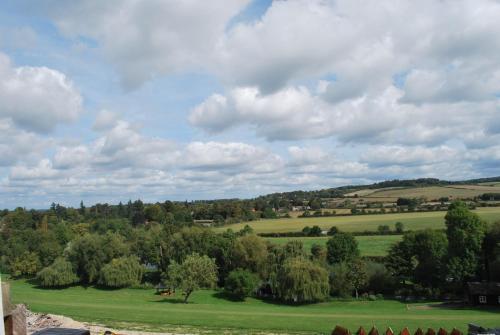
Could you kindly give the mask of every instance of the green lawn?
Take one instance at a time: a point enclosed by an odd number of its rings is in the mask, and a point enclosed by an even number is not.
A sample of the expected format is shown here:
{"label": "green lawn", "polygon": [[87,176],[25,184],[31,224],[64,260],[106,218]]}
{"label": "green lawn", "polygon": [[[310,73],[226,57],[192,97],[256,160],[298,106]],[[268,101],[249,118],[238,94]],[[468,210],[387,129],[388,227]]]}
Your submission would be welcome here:
{"label": "green lawn", "polygon": [[[256,233],[287,232],[293,232],[300,231],[306,226],[310,226],[317,225],[326,230],[333,226],[337,226],[340,230],[348,232],[364,231],[366,230],[375,231],[379,225],[388,225],[393,229],[396,222],[402,222],[406,229],[417,230],[429,228],[434,229],[444,228],[444,221],[445,211],[439,211],[437,212],[422,212],[368,215],[302,218],[276,219],[262,220],[229,225],[223,227],[215,228],[215,230],[221,232],[229,228],[237,231],[243,228],[247,224],[251,226]],[[500,207],[487,207],[475,210],[482,218],[490,222],[500,220]]]}
{"label": "green lawn", "polygon": [[[362,256],[385,256],[392,245],[402,239],[402,235],[376,235],[372,236],[356,236],[356,240],[358,241],[360,251]],[[299,240],[303,242],[304,247],[308,252],[314,244],[326,245],[327,240],[331,237],[280,237],[278,238],[265,238],[273,243],[281,245],[293,240]]]}
{"label": "green lawn", "polygon": [[[306,334],[328,334],[336,324],[355,329],[361,325],[367,328],[375,325],[382,329],[389,326],[396,330],[408,325],[412,331],[419,327],[450,328],[457,327],[464,331],[468,322],[490,327],[500,325],[500,310],[458,309],[435,307],[425,304],[406,304],[391,300],[370,302],[366,301],[349,302],[337,301],[301,306],[287,306],[250,299],[244,302],[234,302],[224,299],[215,291],[197,291],[192,296],[192,302],[188,304],[179,303],[179,296],[167,299],[154,295],[154,290],[138,289],[102,290],[91,288],[75,287],[58,290],[38,289],[24,281],[11,282],[12,297],[16,303],[26,303],[33,311],[67,315],[77,320],[99,322],[111,327],[120,327],[124,328],[136,326],[153,331],[166,331],[178,328],[189,329],[193,332],[200,333],[200,329],[216,334],[227,333],[245,334],[254,333],[258,330]],[[225,333],[224,329],[233,329]]]}

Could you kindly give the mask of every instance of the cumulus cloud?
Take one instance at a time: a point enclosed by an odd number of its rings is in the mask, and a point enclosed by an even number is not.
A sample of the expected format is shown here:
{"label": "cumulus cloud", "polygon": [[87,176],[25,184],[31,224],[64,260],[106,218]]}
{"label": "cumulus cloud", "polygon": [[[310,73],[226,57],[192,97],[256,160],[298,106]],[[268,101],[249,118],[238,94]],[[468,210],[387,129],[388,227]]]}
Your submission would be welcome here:
{"label": "cumulus cloud", "polygon": [[172,0],[165,1],[161,0],[142,2],[128,0],[117,3],[110,1],[88,1],[70,2],[63,4],[51,1],[44,1],[44,7],[62,32],[70,37],[85,36],[95,40],[101,46],[105,56],[114,64],[121,75],[124,87],[133,88],[158,75],[170,74],[193,68],[205,68],[206,57],[210,54],[219,37],[223,34],[228,21],[248,4],[249,0],[184,1],[180,2]]}
{"label": "cumulus cloud", "polygon": [[14,67],[7,56],[0,52],[0,118],[6,118],[11,120],[18,126],[28,130],[45,133],[52,131],[57,124],[75,121],[82,110],[82,98],[70,80],[62,73],[46,67]]}

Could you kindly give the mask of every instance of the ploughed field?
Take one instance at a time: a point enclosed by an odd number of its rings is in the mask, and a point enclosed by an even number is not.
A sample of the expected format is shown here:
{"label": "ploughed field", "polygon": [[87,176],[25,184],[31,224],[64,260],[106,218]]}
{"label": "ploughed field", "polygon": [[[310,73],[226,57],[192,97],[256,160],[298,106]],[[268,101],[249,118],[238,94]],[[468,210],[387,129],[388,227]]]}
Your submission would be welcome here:
{"label": "ploughed field", "polygon": [[[371,236],[355,236],[362,256],[385,256],[388,252],[391,246],[402,239],[402,235],[375,235]],[[290,241],[298,240],[302,242],[305,250],[309,252],[314,244],[326,246],[326,243],[330,237],[326,236],[324,237],[288,237],[268,238],[264,238],[272,243],[280,245],[284,244]]]}
{"label": "ploughed field", "polygon": [[457,327],[464,331],[469,323],[474,323],[489,327],[498,326],[500,309],[477,309],[465,307],[443,307],[437,304],[419,303],[406,303],[393,300],[365,301],[336,301],[300,306],[280,305],[275,303],[252,299],[242,302],[236,302],[225,299],[219,292],[208,290],[193,292],[190,304],[180,303],[181,296],[166,298],[155,295],[153,289],[136,289],[102,290],[93,287],[85,288],[79,286],[62,289],[40,289],[23,280],[11,282],[12,297],[15,303],[26,303],[32,311],[65,315],[80,321],[101,323],[111,328],[118,327],[122,329],[140,329],[154,331],[171,331],[218,334],[224,333],[235,334],[249,334],[261,331],[309,334],[327,334],[338,324],[354,329],[362,325],[367,329],[373,325],[383,330],[388,326],[398,329],[408,326],[413,332],[418,327],[448,328]]}
{"label": "ploughed field", "polygon": [[[217,231],[221,232],[229,228],[238,231],[248,224],[257,233],[299,232],[306,226],[310,226],[317,225],[324,230],[328,230],[332,225],[338,227],[341,231],[350,232],[376,231],[379,225],[389,225],[393,230],[395,222],[401,222],[405,225],[405,230],[419,230],[428,228],[435,229],[445,229],[444,221],[445,211],[434,211],[432,212],[420,212],[398,213],[359,215],[324,217],[294,218],[272,219],[261,220],[228,225],[222,227],[214,228]],[[473,211],[483,219],[491,222],[500,220],[500,207],[483,207]]]}

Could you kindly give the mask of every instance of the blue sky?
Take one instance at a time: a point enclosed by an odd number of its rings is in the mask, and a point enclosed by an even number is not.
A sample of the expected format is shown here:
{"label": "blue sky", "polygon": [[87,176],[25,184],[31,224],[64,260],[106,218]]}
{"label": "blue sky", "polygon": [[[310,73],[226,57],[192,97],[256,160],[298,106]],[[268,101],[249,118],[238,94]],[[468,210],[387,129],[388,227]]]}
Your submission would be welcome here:
{"label": "blue sky", "polygon": [[43,208],[54,202],[75,206],[82,198],[86,203],[126,201],[137,198],[152,201],[241,197],[250,197],[271,192],[321,188],[399,178],[434,177],[445,179],[461,179],[500,175],[500,113],[500,62],[498,52],[500,3],[493,1],[426,1],[416,4],[410,1],[368,3],[356,0],[230,1],[63,1],[43,0],[39,1],[4,1],[0,6],[0,200],[5,208],[20,206]]}

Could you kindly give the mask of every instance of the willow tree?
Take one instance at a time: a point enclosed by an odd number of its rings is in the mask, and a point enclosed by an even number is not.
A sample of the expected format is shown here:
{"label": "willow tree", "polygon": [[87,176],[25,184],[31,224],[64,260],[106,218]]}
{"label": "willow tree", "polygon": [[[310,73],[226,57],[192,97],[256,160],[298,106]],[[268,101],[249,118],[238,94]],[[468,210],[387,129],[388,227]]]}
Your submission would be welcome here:
{"label": "willow tree", "polygon": [[61,287],[71,285],[76,283],[80,280],[73,270],[72,264],[64,258],[57,258],[54,263],[38,272],[37,277],[40,286],[45,287]]}
{"label": "willow tree", "polygon": [[296,258],[287,259],[278,274],[278,291],[277,293],[279,298],[284,301],[299,303],[308,302],[313,302],[325,300],[329,294],[329,287],[328,272],[323,268],[306,259],[298,257]]}

